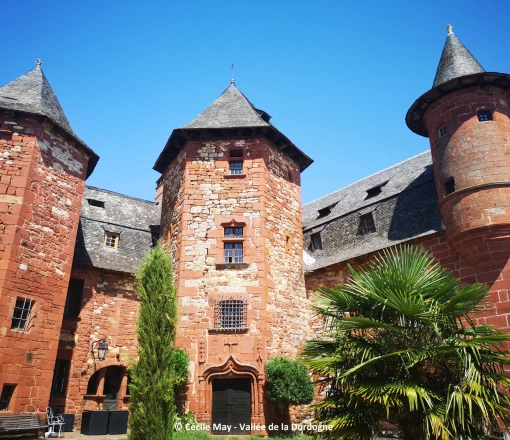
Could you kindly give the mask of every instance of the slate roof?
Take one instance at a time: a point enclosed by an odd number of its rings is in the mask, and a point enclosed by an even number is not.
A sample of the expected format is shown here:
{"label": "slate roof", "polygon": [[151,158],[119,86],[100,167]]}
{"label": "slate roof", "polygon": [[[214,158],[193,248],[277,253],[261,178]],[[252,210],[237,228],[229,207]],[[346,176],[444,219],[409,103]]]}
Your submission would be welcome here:
{"label": "slate roof", "polygon": [[[393,245],[438,232],[443,230],[439,212],[431,156],[427,151],[307,204],[303,205],[303,220],[304,248],[315,261],[306,258],[309,264],[305,263],[305,271],[311,271],[377,251]],[[372,213],[377,231],[363,236],[359,229],[361,215]],[[310,246],[311,234],[317,232],[321,234],[323,249],[312,251]],[[382,191],[378,194],[370,198],[367,191],[379,186]],[[318,211],[329,207],[331,212],[322,216]]]}
{"label": "slate roof", "polygon": [[510,75],[496,72],[486,72],[475,58],[453,33],[449,24],[448,28],[448,35],[441,56],[432,88],[417,99],[406,113],[406,124],[413,132],[428,138],[428,130],[425,126],[423,119],[426,112],[431,105],[443,96],[458,90],[475,86],[497,86],[510,93]]}
{"label": "slate roof", "polygon": [[194,120],[181,128],[195,128],[199,129],[206,128],[224,128],[247,127],[266,127],[271,125],[263,119],[256,108],[251,103],[239,90],[232,81],[228,88],[205,110]]}
{"label": "slate roof", "polygon": [[90,157],[87,173],[87,177],[91,174],[99,158],[96,153],[87,146],[75,133],[72,129],[58,100],[46,77],[41,69],[37,67],[24,75],[5,85],[0,88],[0,108],[3,109],[23,112],[47,117],[51,121],[71,136],[87,151]]}
{"label": "slate roof", "polygon": [[[74,255],[73,264],[89,266],[123,272],[134,273],[142,262],[144,255],[150,248],[154,239],[159,235],[159,228],[161,213],[160,206],[152,202],[139,199],[97,188],[86,186],[81,210],[79,227]],[[105,231],[119,233],[120,235],[117,249],[108,249],[103,246]],[[104,207],[93,206],[88,201],[104,202]]]}
{"label": "slate roof", "polygon": [[302,171],[308,167],[314,161],[297,147],[269,121],[271,117],[264,111],[256,108],[239,90],[232,81],[229,86],[212,104],[190,123],[173,131],[163,150],[154,165],[153,169],[163,174],[168,165],[173,161],[180,151],[189,140],[209,140],[231,138],[254,137],[265,137],[277,148],[281,149],[297,163]]}
{"label": "slate roof", "polygon": [[485,72],[482,66],[451,30],[450,27],[441,56],[434,80],[433,84],[433,88],[450,80],[464,76],[478,73]]}

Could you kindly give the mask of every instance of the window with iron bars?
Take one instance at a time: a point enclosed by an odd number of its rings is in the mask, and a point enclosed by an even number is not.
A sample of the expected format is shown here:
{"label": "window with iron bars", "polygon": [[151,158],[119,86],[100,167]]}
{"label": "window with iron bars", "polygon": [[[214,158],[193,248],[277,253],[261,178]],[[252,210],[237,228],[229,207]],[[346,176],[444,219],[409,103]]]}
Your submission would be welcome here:
{"label": "window with iron bars", "polygon": [[27,325],[34,302],[30,299],[26,298],[18,298],[15,305],[11,323],[11,329],[23,331],[27,330]]}
{"label": "window with iron bars", "polygon": [[241,329],[246,328],[247,322],[247,301],[242,299],[227,299],[217,300],[215,304],[215,328],[222,329]]}

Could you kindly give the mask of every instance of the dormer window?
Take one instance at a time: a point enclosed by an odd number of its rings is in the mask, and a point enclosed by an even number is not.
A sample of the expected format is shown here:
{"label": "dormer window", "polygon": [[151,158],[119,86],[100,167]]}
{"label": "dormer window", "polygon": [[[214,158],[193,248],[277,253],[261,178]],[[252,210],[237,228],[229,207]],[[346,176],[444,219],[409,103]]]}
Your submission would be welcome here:
{"label": "dormer window", "polygon": [[331,212],[331,208],[329,207],[325,207],[327,208],[323,208],[318,211],[319,214],[319,218],[324,217],[330,214]]}
{"label": "dormer window", "polygon": [[87,199],[88,204],[91,206],[102,208],[105,208],[105,203],[104,201],[100,201],[95,199]]}
{"label": "dormer window", "polygon": [[110,232],[105,231],[104,240],[104,247],[110,249],[117,249],[120,235],[118,233]]}
{"label": "dormer window", "polygon": [[360,221],[358,231],[358,235],[365,235],[376,232],[376,229],[374,219],[372,213],[368,213],[368,214],[363,215],[360,217]]}
{"label": "dormer window", "polygon": [[441,138],[445,136],[446,136],[447,132],[446,130],[446,126],[445,125],[441,126],[438,130],[438,134],[440,139]]}
{"label": "dormer window", "polygon": [[338,202],[318,210],[319,216],[316,218],[322,218],[327,216],[331,213],[333,208],[337,205]]}
{"label": "dormer window", "polygon": [[322,250],[322,244],[321,235],[320,231],[315,233],[311,234],[310,239],[311,239],[310,244],[310,249],[311,251]]}
{"label": "dormer window", "polygon": [[476,112],[478,113],[477,114],[479,122],[490,121],[494,120],[493,119],[492,114],[490,110],[480,110]]}
{"label": "dormer window", "polygon": [[365,200],[370,198],[375,197],[380,194],[381,194],[382,190],[382,188],[388,183],[386,182],[383,183],[367,190],[367,195],[365,199]]}

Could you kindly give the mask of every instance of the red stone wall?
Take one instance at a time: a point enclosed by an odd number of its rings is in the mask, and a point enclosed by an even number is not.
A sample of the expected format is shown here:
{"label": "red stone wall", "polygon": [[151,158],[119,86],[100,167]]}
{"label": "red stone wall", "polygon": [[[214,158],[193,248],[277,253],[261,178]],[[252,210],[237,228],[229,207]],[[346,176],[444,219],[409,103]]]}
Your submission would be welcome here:
{"label": "red stone wall", "polygon": [[[422,247],[433,255],[442,266],[452,270],[457,277],[467,284],[478,282],[487,284],[490,289],[489,301],[482,312],[473,316],[478,324],[490,324],[507,332],[510,328],[510,263],[503,264],[498,268],[491,268],[484,266],[476,266],[460,256],[446,243],[445,233],[438,233],[431,236],[415,240],[413,244]],[[367,264],[376,253],[365,256],[315,271],[306,275],[306,287],[310,296],[320,286],[332,287],[337,284],[345,283],[349,278],[348,264],[355,268],[359,268]],[[316,320],[313,324],[313,328],[316,335],[320,335],[322,331],[321,322]]]}
{"label": "red stone wall", "polygon": [[[71,360],[71,365],[66,397],[52,397],[50,402],[55,411],[76,414],[75,423],[79,426],[82,411],[86,409],[102,409],[103,395],[99,387],[97,395],[86,396],[89,379],[95,372],[110,366],[128,367],[129,361],[137,356],[136,348],[137,342],[135,332],[139,306],[138,296],[135,292],[134,277],[130,274],[89,267],[78,267],[74,266],[70,277],[85,281],[80,313],[78,318],[63,318],[57,359]],[[106,338],[109,348],[104,361],[99,361],[91,352],[91,342]],[[126,396],[127,375],[126,380],[120,390],[119,409],[124,408],[130,398]]]}
{"label": "red stone wall", "polygon": [[[507,92],[497,87],[479,86],[461,90],[451,93],[435,102],[426,113],[424,119],[427,126],[430,138],[440,210],[446,227],[448,243],[465,258],[474,263],[487,262],[494,268],[506,262],[510,255],[510,224],[510,97]],[[477,115],[477,110],[489,110],[492,114],[493,120],[479,122]],[[445,182],[453,177],[455,181],[455,192],[448,196],[445,191]],[[446,135],[439,138],[438,129],[442,126],[446,126]]]}
{"label": "red stone wall", "polygon": [[[76,147],[71,139],[54,130],[52,126],[34,119],[7,112],[0,115],[0,341],[0,389],[5,384],[17,385],[8,410],[15,412],[44,412],[48,402],[67,286],[69,280],[88,159],[85,153]],[[34,302],[26,331],[10,330],[16,298],[28,298]]]}
{"label": "red stone wall", "polygon": [[[299,273],[302,268],[301,209],[298,167],[294,162],[264,139],[240,139],[205,142],[190,141],[165,172],[161,235],[172,249],[178,286],[180,319],[177,340],[178,345],[188,350],[192,363],[192,383],[189,389],[187,406],[204,422],[211,422],[211,384],[213,378],[228,377],[249,377],[252,381],[253,423],[263,423],[263,364],[268,357],[277,354],[295,355],[306,333],[307,311],[303,276]],[[247,303],[247,329],[235,332],[214,329],[215,301],[228,298],[244,299]],[[223,266],[224,227],[232,223],[243,226],[243,264]],[[243,150],[243,176],[229,176],[229,150]]]}

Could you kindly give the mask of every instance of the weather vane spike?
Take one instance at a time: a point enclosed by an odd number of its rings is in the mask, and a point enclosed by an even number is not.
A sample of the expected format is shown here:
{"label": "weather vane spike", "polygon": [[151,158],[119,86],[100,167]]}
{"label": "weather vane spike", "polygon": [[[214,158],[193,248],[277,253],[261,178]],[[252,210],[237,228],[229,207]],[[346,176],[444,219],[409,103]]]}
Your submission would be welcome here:
{"label": "weather vane spike", "polygon": [[453,29],[452,25],[448,24],[446,27],[446,29],[448,33],[449,34],[453,34]]}
{"label": "weather vane spike", "polygon": [[36,69],[40,69],[40,67],[42,63],[41,59],[37,59],[35,65],[36,63]]}
{"label": "weather vane spike", "polygon": [[231,67],[232,71],[232,75],[231,84],[234,84],[235,86],[235,63],[233,63]]}

